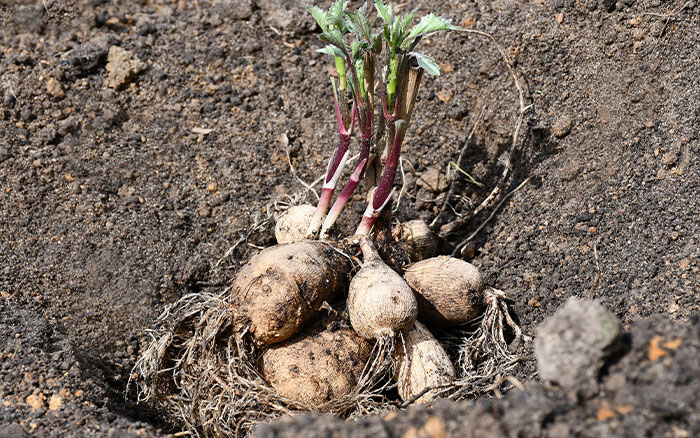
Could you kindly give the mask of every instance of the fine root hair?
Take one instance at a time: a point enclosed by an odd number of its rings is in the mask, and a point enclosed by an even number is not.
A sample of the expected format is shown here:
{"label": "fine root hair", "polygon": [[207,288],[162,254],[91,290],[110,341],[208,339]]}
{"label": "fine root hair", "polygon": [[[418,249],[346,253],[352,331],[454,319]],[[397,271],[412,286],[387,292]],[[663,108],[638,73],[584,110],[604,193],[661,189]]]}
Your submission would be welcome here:
{"label": "fine root hair", "polygon": [[498,382],[512,382],[512,378],[508,377],[520,360],[519,356],[510,352],[505,335],[510,330],[516,339],[522,339],[522,333],[520,328],[512,318],[505,302],[505,293],[492,287],[485,290],[486,308],[479,322],[478,328],[471,336],[465,337],[459,350],[458,369],[458,379],[454,384],[455,390],[450,397],[457,399],[473,398],[477,396],[492,393],[499,397],[498,389],[501,384],[493,385]]}

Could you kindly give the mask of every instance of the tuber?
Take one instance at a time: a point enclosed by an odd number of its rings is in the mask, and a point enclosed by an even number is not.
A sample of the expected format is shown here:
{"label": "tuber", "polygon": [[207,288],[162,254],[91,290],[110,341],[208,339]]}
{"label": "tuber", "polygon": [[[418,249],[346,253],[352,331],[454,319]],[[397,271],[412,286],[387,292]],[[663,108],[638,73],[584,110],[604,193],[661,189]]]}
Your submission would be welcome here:
{"label": "tuber", "polygon": [[454,326],[469,322],[481,314],[485,306],[484,289],[484,283],[481,275],[477,268],[468,262],[447,256],[439,256],[418,262],[410,266],[404,274],[404,278],[415,294],[418,305],[418,316],[420,320],[429,325]]}
{"label": "tuber", "polygon": [[421,220],[413,220],[402,223],[392,229],[392,235],[407,251],[411,260],[415,262],[435,256],[437,254],[439,243],[437,236],[433,233],[425,222]]}
{"label": "tuber", "polygon": [[349,259],[328,243],[308,240],[300,242],[278,245],[265,249],[255,256],[239,271],[232,285],[232,311],[239,331],[247,330],[258,343],[267,344],[284,341],[299,332],[303,325],[315,315],[322,303],[345,290],[349,273],[352,267]]}
{"label": "tuber", "polygon": [[416,320],[417,312],[416,298],[404,279],[383,262],[369,238],[362,237],[360,244],[365,262],[351,281],[347,303],[351,325],[359,335],[367,339],[376,339],[387,336],[392,337],[396,334],[410,330]]}
{"label": "tuber", "polygon": [[453,364],[444,349],[423,324],[416,322],[414,326],[404,337],[404,348],[397,348],[398,364],[396,375],[399,396],[405,401],[417,396],[416,403],[424,403],[430,401],[438,395],[436,390],[425,390],[440,385],[446,385],[454,380],[456,373]]}
{"label": "tuber", "polygon": [[312,206],[307,204],[301,204],[303,205],[293,206],[286,210],[277,220],[275,224],[275,236],[278,244],[291,243],[305,240],[306,236],[306,232],[316,209]]}
{"label": "tuber", "polygon": [[260,367],[263,376],[267,381],[280,395],[315,411],[325,411],[339,400],[350,395],[355,389],[371,350],[370,342],[360,337],[350,328],[342,325],[336,320],[324,327],[318,327],[317,323],[310,329],[285,342],[273,345],[262,354]]}

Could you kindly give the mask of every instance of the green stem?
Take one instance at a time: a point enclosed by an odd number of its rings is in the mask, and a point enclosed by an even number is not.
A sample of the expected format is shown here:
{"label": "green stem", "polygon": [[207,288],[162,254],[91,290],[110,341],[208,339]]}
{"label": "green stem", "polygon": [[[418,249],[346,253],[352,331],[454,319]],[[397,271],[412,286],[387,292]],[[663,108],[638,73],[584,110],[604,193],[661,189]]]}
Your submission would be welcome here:
{"label": "green stem", "polygon": [[336,56],[335,59],[335,65],[339,80],[339,88],[341,91],[341,93],[344,97],[347,87],[347,77],[346,70],[345,61],[342,57]]}
{"label": "green stem", "polygon": [[398,77],[398,71],[400,63],[400,57],[394,52],[396,51],[392,49],[390,56],[390,68],[388,81],[387,88],[387,102],[389,107],[391,107],[394,101],[394,97],[396,93],[397,89]]}

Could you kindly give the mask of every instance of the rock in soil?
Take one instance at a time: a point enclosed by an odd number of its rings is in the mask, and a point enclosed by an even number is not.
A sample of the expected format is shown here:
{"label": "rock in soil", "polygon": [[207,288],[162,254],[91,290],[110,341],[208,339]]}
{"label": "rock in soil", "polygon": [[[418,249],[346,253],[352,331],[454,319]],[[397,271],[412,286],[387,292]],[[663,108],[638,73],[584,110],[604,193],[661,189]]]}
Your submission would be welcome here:
{"label": "rock in soil", "polygon": [[108,56],[108,61],[106,66],[107,74],[107,85],[112,88],[117,89],[121,88],[133,79],[139,73],[144,69],[144,64],[132,53],[117,46],[113,46],[109,49]]}
{"label": "rock in soil", "polygon": [[619,350],[622,333],[619,321],[615,315],[605,309],[596,301],[585,301],[572,298],[552,316],[539,326],[534,343],[539,375],[543,380],[557,383],[566,389],[575,389],[583,384],[595,381],[601,368],[610,357]]}

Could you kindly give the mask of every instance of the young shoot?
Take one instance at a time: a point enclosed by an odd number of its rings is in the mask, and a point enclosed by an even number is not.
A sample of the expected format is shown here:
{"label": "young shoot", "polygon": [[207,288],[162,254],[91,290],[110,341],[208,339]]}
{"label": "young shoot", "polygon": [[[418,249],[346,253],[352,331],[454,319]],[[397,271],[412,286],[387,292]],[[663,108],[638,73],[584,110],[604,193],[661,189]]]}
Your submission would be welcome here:
{"label": "young shoot", "polygon": [[[377,218],[390,199],[403,141],[410,122],[423,72],[439,76],[439,66],[430,56],[413,51],[420,40],[427,35],[440,31],[459,29],[447,20],[430,13],[411,26],[415,11],[402,15],[395,14],[391,4],[386,5],[380,0],[374,2],[377,18],[370,18],[367,3],[355,11],[347,11],[347,2],[338,0],[326,11],[314,6],[307,7],[323,32],[318,37],[327,45],[319,51],[333,56],[338,82],[332,80],[335,110],[340,136],[338,148],[329,162],[322,193],[307,235],[314,238],[323,221],[320,238],[324,238],[347,203],[371,162],[383,168],[377,186],[372,189],[372,196],[357,233],[369,234]],[[339,178],[348,156],[352,129],[356,121],[360,135],[360,151],[358,164],[324,221]],[[380,89],[382,129],[378,130],[374,127],[375,88]],[[377,139],[375,131],[386,133],[386,145],[380,157],[375,160],[374,147]],[[374,25],[378,21],[381,27],[375,32]],[[382,51],[386,53],[385,60],[381,59]],[[383,60],[387,65],[382,68]]]}

